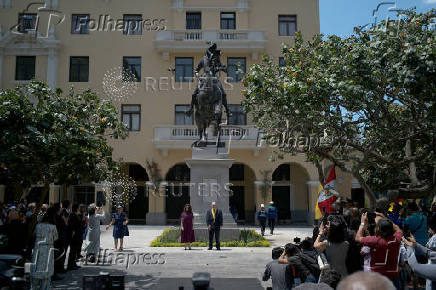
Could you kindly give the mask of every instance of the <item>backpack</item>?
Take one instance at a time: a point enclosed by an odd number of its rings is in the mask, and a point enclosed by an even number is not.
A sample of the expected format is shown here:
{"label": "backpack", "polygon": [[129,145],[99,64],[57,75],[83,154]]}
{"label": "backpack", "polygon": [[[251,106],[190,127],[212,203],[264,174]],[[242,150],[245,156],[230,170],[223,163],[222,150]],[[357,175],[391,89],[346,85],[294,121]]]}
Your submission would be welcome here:
{"label": "backpack", "polygon": [[311,274],[317,278],[319,277],[321,271],[315,254],[314,258],[311,254],[312,253],[304,252],[300,252],[298,255],[304,266],[309,270]]}
{"label": "backpack", "polygon": [[258,219],[266,219],[267,217],[267,212],[264,210],[260,210],[259,213],[258,217],[260,218]]}

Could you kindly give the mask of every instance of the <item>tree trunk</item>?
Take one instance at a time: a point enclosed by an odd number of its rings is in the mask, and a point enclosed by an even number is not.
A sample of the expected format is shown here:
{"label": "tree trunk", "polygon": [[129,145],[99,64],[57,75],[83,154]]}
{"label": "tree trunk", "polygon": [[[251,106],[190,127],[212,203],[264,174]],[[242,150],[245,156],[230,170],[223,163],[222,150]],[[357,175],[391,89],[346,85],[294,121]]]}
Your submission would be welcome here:
{"label": "tree trunk", "polygon": [[44,185],[43,189],[41,193],[41,197],[40,200],[39,205],[41,205],[44,203],[45,197],[46,199],[48,192],[49,194],[49,185],[50,187],[49,183],[44,183]]}
{"label": "tree trunk", "polygon": [[[411,187],[414,187],[420,184],[418,180],[417,175],[416,165],[414,161],[410,161],[409,164],[409,176],[411,183]],[[411,141],[409,138],[406,142],[405,149],[405,154],[407,158],[413,157],[412,156]]]}

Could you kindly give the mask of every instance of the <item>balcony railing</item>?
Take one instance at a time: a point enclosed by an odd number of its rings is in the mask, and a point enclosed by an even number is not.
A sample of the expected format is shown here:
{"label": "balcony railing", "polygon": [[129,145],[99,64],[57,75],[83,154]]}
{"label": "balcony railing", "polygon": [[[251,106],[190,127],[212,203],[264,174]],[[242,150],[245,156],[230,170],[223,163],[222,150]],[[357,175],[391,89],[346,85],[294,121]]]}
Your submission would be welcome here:
{"label": "balcony railing", "polygon": [[156,32],[155,47],[161,51],[181,51],[185,50],[189,51],[196,50],[200,51],[204,49],[207,42],[216,42],[220,48],[227,50],[225,51],[236,50],[254,51],[258,52],[263,50],[266,44],[265,36],[263,31],[241,30],[165,30]]}
{"label": "balcony railing", "polygon": [[234,40],[257,41],[265,41],[264,32],[262,31],[244,31],[222,30],[211,31],[209,30],[166,30],[157,32],[156,41],[224,41],[228,40],[230,41]]}
{"label": "balcony railing", "polygon": [[[163,125],[154,127],[154,137],[153,142],[157,148],[189,148],[193,141],[197,140],[199,136],[198,133],[198,129],[194,126],[169,125],[167,126]],[[261,135],[257,127],[252,125],[237,126],[228,125],[221,127],[221,141],[231,141],[236,148],[250,148],[252,149],[260,146]]]}

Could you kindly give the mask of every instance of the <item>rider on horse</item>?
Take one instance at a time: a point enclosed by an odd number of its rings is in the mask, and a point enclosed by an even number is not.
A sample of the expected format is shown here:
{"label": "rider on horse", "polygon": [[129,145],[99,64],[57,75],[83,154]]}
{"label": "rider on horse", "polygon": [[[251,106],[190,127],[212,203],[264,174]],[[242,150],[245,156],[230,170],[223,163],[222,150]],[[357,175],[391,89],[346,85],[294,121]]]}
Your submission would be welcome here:
{"label": "rider on horse", "polygon": [[[200,61],[197,66],[195,70],[195,74],[198,79],[199,72],[202,68],[205,74],[211,69],[214,76],[218,71],[222,71],[227,72],[227,68],[221,63],[220,56],[220,50],[217,50],[217,46],[214,42],[207,50],[205,55]],[[220,81],[217,76],[216,84],[221,93],[222,99],[222,103],[226,111],[227,117],[227,121],[232,115],[228,108],[226,94]],[[197,97],[200,91],[201,82],[201,78],[192,96],[192,100],[191,102],[190,109],[185,113],[190,115],[193,113],[194,105],[197,109],[198,106]]]}

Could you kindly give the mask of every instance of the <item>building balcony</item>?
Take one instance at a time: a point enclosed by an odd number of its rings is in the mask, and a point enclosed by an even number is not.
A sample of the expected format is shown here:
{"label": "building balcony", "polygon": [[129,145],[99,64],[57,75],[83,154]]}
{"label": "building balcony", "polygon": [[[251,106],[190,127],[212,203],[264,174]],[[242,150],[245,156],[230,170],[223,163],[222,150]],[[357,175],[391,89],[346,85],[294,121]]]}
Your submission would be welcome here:
{"label": "building balcony", "polygon": [[[192,125],[191,126],[175,125],[154,126],[154,137],[153,142],[154,146],[162,151],[165,156],[168,152],[168,150],[175,149],[190,149],[194,141],[198,140],[199,136],[197,127]],[[264,147],[263,142],[261,143],[262,134],[256,126],[252,125],[236,126],[226,125],[221,127],[221,141],[227,142],[226,147],[230,145],[230,150],[235,149],[251,149],[256,156],[258,154],[260,149]]]}
{"label": "building balcony", "polygon": [[166,59],[170,53],[190,53],[194,52],[203,53],[207,47],[207,42],[213,42],[217,43],[219,49],[230,53],[251,53],[253,58],[257,59],[259,53],[263,52],[267,42],[263,31],[239,30],[166,30],[162,31],[158,31],[154,42],[155,48],[163,54]]}

